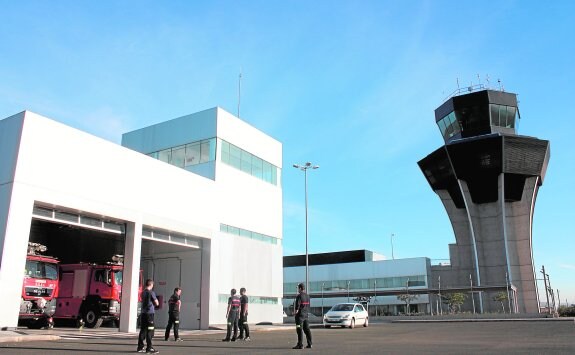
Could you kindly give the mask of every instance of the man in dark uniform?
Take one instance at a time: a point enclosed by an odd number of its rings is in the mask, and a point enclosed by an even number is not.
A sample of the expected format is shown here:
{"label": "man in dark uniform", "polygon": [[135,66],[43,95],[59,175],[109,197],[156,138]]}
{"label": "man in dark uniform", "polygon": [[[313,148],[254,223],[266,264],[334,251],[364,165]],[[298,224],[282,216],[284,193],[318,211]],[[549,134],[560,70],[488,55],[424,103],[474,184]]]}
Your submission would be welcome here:
{"label": "man in dark uniform", "polygon": [[[154,335],[154,323],[155,307],[159,306],[158,300],[154,291],[152,291],[154,284],[153,280],[149,279],[146,282],[146,286],[142,294],[142,312],[140,316],[140,330],[138,340],[137,352],[144,353],[144,352],[154,354],[160,353],[152,347],[152,339]],[[144,338],[146,341],[146,348],[144,351]]]}
{"label": "man in dark uniform", "polygon": [[[239,339],[243,339],[245,341],[250,341],[249,328],[247,320],[248,310],[248,305],[249,301],[248,296],[244,293],[246,293],[246,289],[242,287],[240,290],[240,300],[241,308],[240,306],[239,327],[240,332]],[[245,332],[245,339],[244,336],[244,330]]]}
{"label": "man in dark uniform", "polygon": [[293,349],[303,349],[303,339],[302,328],[306,336],[307,344],[306,348],[312,348],[312,338],[308,320],[308,315],[310,304],[310,299],[309,295],[305,291],[305,286],[302,282],[298,286],[298,295],[295,301],[295,316],[296,330],[298,338],[298,342],[296,346],[293,347]]}
{"label": "man in dark uniform", "polygon": [[[237,337],[239,312],[240,304],[240,298],[236,294],[236,289],[231,289],[231,296],[228,300],[228,305],[226,314],[227,322],[227,332],[226,337],[221,341],[227,342],[232,341],[236,341]],[[233,336],[230,340],[231,331],[233,326]]]}
{"label": "man in dark uniform", "polygon": [[168,302],[169,304],[169,308],[168,312],[169,318],[168,324],[165,331],[165,340],[168,341],[172,325],[173,325],[175,341],[183,341],[179,336],[179,317],[181,305],[181,301],[180,298],[182,290],[178,287],[176,287],[173,294],[170,298]]}

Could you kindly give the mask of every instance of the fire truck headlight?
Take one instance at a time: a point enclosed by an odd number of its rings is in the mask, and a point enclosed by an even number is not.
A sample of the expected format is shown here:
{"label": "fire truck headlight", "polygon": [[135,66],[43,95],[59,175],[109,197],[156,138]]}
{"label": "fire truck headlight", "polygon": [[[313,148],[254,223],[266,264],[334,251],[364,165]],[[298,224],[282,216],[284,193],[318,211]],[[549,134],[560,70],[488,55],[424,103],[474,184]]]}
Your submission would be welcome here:
{"label": "fire truck headlight", "polygon": [[120,306],[119,302],[115,301],[111,301],[109,307],[109,313],[119,313],[120,311]]}

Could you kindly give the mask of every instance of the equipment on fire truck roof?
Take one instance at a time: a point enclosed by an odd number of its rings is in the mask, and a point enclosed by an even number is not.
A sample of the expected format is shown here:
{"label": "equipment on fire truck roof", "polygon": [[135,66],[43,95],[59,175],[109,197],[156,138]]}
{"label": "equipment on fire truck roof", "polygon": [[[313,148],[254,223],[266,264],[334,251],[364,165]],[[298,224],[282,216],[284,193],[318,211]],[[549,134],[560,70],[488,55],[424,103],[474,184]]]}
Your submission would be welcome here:
{"label": "equipment on fire truck roof", "polygon": [[28,242],[28,254],[31,255],[39,255],[39,253],[44,253],[47,249],[48,248],[44,245],[37,243]]}

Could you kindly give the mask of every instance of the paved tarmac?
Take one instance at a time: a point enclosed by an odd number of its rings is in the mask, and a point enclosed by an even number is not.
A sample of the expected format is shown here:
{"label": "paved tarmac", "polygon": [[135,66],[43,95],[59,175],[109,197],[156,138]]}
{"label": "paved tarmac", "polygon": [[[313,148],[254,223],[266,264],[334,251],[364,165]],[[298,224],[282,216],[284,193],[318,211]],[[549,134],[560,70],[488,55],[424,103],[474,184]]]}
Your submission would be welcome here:
{"label": "paved tarmac", "polygon": [[[373,323],[367,328],[345,329],[338,328],[324,329],[318,326],[313,326],[314,349],[292,350],[296,337],[293,325],[268,326],[257,326],[253,329],[251,342],[241,342],[227,343],[221,342],[225,332],[219,330],[197,331],[182,331],[183,342],[163,341],[161,331],[157,332],[154,342],[155,347],[163,354],[291,354],[299,352],[325,354],[500,354],[575,354],[575,323],[573,319],[559,320],[550,319],[543,321],[530,320],[518,321],[417,322]],[[6,342],[0,343],[0,353],[15,354],[69,354],[117,354],[134,353],[136,349],[136,335],[121,333],[112,328],[102,328],[97,330],[81,331],[72,328],[62,329],[57,328],[52,330],[36,331],[20,330],[32,336],[59,336],[59,341],[34,341]]]}

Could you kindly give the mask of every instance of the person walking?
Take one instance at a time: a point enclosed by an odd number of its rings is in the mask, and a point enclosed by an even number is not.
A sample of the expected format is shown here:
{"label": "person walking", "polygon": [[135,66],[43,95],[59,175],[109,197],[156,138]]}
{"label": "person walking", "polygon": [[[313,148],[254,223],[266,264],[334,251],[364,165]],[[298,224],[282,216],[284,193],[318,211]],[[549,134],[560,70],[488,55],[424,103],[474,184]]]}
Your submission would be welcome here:
{"label": "person walking", "polygon": [[183,341],[179,336],[179,317],[181,306],[181,301],[180,299],[182,291],[180,287],[176,287],[173,294],[170,298],[168,302],[169,306],[168,312],[169,318],[167,326],[165,332],[165,341],[169,341],[170,332],[173,325],[174,332],[174,341]]}
{"label": "person walking", "polygon": [[[152,290],[155,282],[151,279],[146,280],[146,281],[146,286],[142,294],[142,311],[140,317],[140,330],[138,340],[137,352],[142,353],[147,352],[145,353],[156,354],[160,352],[153,348],[152,341],[154,334],[154,323],[155,307],[160,306],[155,292]],[[146,342],[146,347],[144,351],[144,338]]]}
{"label": "person walking", "polygon": [[[232,341],[236,341],[237,337],[238,329],[238,322],[240,303],[240,298],[235,294],[237,293],[236,289],[231,289],[231,295],[228,299],[228,305],[226,314],[227,324],[227,332],[226,337],[221,341],[227,342]],[[233,337],[230,339],[232,328],[233,326]]]}
{"label": "person walking", "polygon": [[306,348],[312,348],[312,337],[311,332],[309,327],[308,316],[310,304],[310,299],[309,295],[305,291],[305,286],[302,282],[298,286],[298,295],[295,301],[295,316],[296,330],[298,338],[298,342],[292,349],[303,349],[303,339],[302,328],[306,336],[307,344]]}
{"label": "person walking", "polygon": [[[248,306],[249,300],[246,294],[246,290],[243,286],[240,290],[240,305],[239,328],[239,340],[250,341],[249,328],[247,319],[248,313]],[[245,331],[245,337],[243,336]]]}

